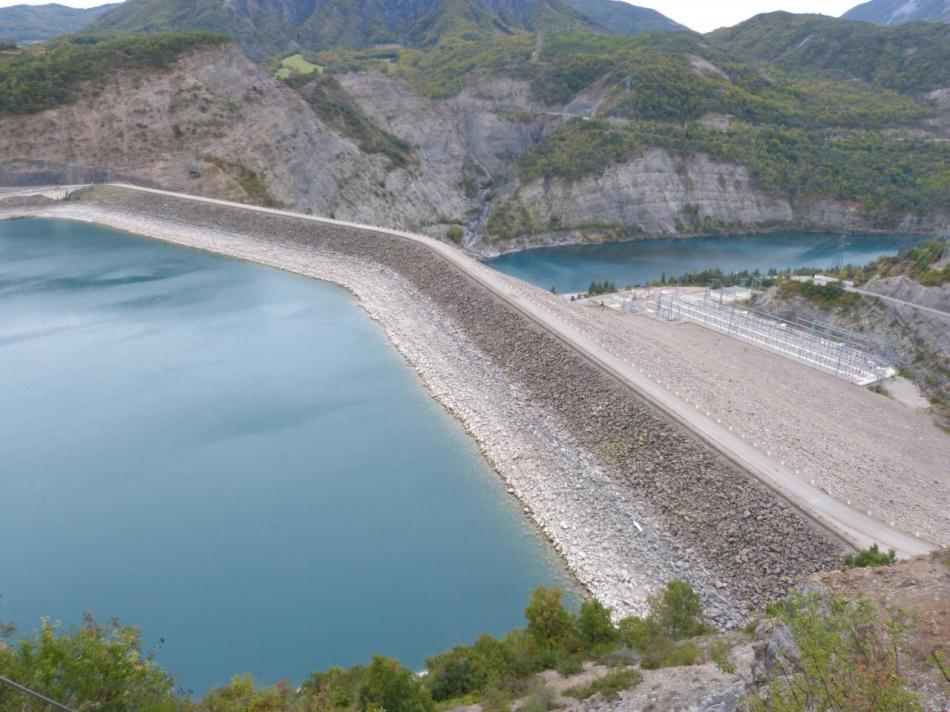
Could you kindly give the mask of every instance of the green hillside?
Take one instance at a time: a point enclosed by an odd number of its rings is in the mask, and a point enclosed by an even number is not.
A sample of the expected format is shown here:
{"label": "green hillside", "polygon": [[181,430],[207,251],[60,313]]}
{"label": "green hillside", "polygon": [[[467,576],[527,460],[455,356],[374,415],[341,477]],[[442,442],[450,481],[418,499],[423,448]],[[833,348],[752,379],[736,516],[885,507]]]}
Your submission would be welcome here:
{"label": "green hillside", "polygon": [[9,56],[0,56],[0,113],[28,113],[42,110],[71,100],[80,82],[100,80],[112,72],[131,67],[165,67],[185,52],[201,47],[219,44],[228,41],[225,37],[212,33],[193,32],[189,33],[162,33],[139,37],[100,37],[80,36],[63,38],[23,50]]}
{"label": "green hillside", "polygon": [[86,9],[74,8],[54,3],[42,5],[16,5],[0,8],[0,40],[21,44],[42,41],[64,34],[78,32],[115,6],[114,4],[103,5]]}
{"label": "green hillside", "polygon": [[870,0],[859,5],[846,12],[842,17],[846,19],[865,21],[885,25],[896,25],[912,22],[950,22],[950,4],[943,0]]}
{"label": "green hillside", "polygon": [[767,60],[787,71],[822,74],[841,79],[856,78],[875,85],[906,93],[919,93],[950,86],[950,25],[935,23],[916,23],[892,28],[813,15],[794,15],[787,13],[771,13],[757,16],[734,27],[718,30],[709,36],[711,42],[718,47],[752,59]]}
{"label": "green hillside", "polygon": [[567,32],[584,31],[602,34],[623,34],[678,29],[678,25],[658,13],[615,0],[442,0],[435,2],[424,0],[274,0],[270,2],[229,3],[224,0],[130,0],[104,16],[90,28],[95,32],[150,32],[164,30],[213,30],[228,35],[253,57],[260,59],[288,50],[362,49],[376,45],[396,43],[407,47],[430,48],[449,35],[471,40],[510,35],[518,31]]}

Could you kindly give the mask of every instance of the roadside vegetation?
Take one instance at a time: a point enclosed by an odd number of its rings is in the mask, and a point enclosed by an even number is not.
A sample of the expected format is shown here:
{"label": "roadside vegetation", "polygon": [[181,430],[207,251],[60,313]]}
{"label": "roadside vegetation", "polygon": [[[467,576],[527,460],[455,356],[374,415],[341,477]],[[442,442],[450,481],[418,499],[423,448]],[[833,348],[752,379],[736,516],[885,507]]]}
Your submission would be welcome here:
{"label": "roadside vegetation", "polygon": [[861,550],[855,554],[847,555],[844,560],[845,566],[849,568],[856,568],[886,566],[895,563],[896,559],[895,551],[892,549],[886,552],[880,551],[877,544],[872,544],[869,548]]}
{"label": "roadside vegetation", "polygon": [[[741,708],[752,711],[802,711],[817,709],[921,710],[919,699],[906,688],[903,642],[910,618],[896,612],[884,618],[864,599],[829,598],[796,592],[767,609],[771,627],[784,627],[790,634],[769,659],[770,679],[754,681],[732,658],[732,647],[748,639],[739,633],[718,634],[704,621],[700,598],[685,581],[673,581],[649,598],[649,613],[644,617],[631,616],[614,625],[608,610],[596,601],[586,601],[575,614],[564,607],[558,589],[536,588],[525,610],[526,625],[502,637],[480,636],[472,645],[460,646],[427,659],[425,675],[415,674],[392,659],[376,656],[368,664],[313,673],[298,688],[287,682],[260,688],[249,675],[238,675],[198,700],[187,696],[155,662],[153,652],[143,652],[138,631],[113,621],[101,626],[88,616],[80,626],[62,627],[44,620],[40,630],[0,648],[0,673],[74,708],[115,712],[330,712],[434,712],[460,705],[480,704],[483,710],[518,710],[532,712],[553,709],[560,694],[582,700],[598,695],[608,700],[639,684],[650,669],[713,662],[723,672],[743,677],[750,691]],[[0,709],[38,712],[46,707],[0,684]],[[600,671],[576,685],[563,684],[560,693],[537,675],[546,669],[567,678],[593,665]]]}
{"label": "roadside vegetation", "polygon": [[901,251],[898,255],[882,257],[862,267],[846,266],[842,272],[842,278],[854,280],[856,284],[863,284],[873,279],[900,276],[905,276],[916,281],[924,286],[939,286],[950,282],[950,261],[944,264],[939,264],[947,248],[947,242],[938,240],[928,240],[907,250]]}
{"label": "roadside vegetation", "polygon": [[80,83],[86,81],[99,81],[117,70],[140,67],[160,68],[168,66],[184,53],[198,48],[212,46],[228,42],[226,37],[212,32],[170,32],[128,36],[105,36],[75,35],[52,40],[44,44],[29,46],[9,55],[0,55],[0,113],[32,113],[53,107],[72,100]]}

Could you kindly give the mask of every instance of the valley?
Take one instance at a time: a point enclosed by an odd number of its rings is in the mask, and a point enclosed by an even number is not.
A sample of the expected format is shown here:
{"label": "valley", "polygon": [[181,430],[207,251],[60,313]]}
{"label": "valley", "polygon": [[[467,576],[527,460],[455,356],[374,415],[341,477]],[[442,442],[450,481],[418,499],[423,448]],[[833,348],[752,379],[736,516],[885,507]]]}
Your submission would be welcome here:
{"label": "valley", "polygon": [[[58,564],[0,586],[0,709],[12,699],[6,675],[82,709],[112,693],[80,691],[68,680],[98,675],[99,653],[78,653],[76,667],[51,676],[61,645],[108,646],[142,676],[115,689],[137,690],[136,712],[321,711],[395,712],[632,709],[769,710],[810,683],[810,670],[794,666],[815,653],[842,682],[789,709],[863,709],[854,695],[881,693],[891,710],[917,710],[950,700],[926,655],[939,667],[947,646],[917,647],[908,675],[882,640],[914,629],[910,619],[886,622],[842,568],[897,565],[936,598],[950,540],[945,315],[950,206],[950,26],[926,3],[919,23],[896,20],[911,10],[878,0],[854,10],[868,21],[771,12],[701,35],[652,10],[612,0],[129,0],[76,23],[75,31],[0,42],[0,230],[14,237],[0,273],[0,346],[14,447],[0,448],[8,490],[34,503],[0,541]],[[755,291],[730,293],[732,316],[755,308],[782,335],[796,317],[823,321],[888,351],[861,356],[860,386],[811,363],[659,312],[663,290],[679,279],[692,290],[758,282]],[[70,616],[83,597],[143,627],[30,625],[45,614]],[[204,697],[177,689],[144,647],[167,632],[186,672],[168,668]],[[36,489],[67,475],[75,498],[46,509]],[[617,290],[637,281],[657,290],[654,315]],[[67,583],[85,557],[98,593]],[[848,602],[826,605],[838,580],[849,581]],[[35,525],[44,511],[56,513],[49,533]],[[177,595],[191,607],[179,618],[172,609]],[[525,628],[511,615],[526,598]],[[99,680],[123,672],[106,660]]]}

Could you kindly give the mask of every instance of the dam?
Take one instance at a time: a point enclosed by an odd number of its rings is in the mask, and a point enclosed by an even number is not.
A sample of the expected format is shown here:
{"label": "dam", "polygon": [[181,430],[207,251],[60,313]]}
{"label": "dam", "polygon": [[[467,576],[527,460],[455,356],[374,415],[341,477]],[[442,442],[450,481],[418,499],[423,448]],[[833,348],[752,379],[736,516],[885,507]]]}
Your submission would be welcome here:
{"label": "dam", "polygon": [[782,475],[785,464],[756,449],[748,462],[721,444],[727,426],[696,412],[683,414],[679,394],[638,377],[624,355],[589,331],[591,323],[552,295],[489,270],[446,245],[418,236],[162,192],[107,185],[78,190],[66,201],[25,206],[20,213],[98,222],[163,240],[257,262],[347,286],[421,377],[432,396],[454,415],[473,436],[527,516],[551,541],[578,580],[618,616],[643,611],[647,594],[672,578],[685,578],[696,588],[711,619],[725,628],[741,624],[752,609],[780,595],[801,575],[836,566],[847,547],[863,536],[898,542],[901,552],[927,551],[930,545],[825,494],[813,500],[807,481],[795,480],[792,489],[777,496],[785,481],[762,479],[762,470]]}

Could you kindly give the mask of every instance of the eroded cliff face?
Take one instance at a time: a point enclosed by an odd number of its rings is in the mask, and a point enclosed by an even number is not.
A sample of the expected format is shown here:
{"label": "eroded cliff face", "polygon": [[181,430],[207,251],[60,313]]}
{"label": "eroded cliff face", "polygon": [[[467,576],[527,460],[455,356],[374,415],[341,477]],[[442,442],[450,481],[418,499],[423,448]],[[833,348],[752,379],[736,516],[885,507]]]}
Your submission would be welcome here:
{"label": "eroded cliff face", "polygon": [[698,155],[685,159],[675,158],[663,150],[653,149],[633,161],[610,167],[603,174],[575,181],[560,179],[534,181],[522,187],[519,193],[520,202],[544,225],[554,218],[565,225],[581,225],[598,222],[637,225],[646,233],[657,234],[683,231],[693,219],[688,206],[697,206],[696,216],[727,223],[744,223],[787,222],[795,218],[789,202],[770,197],[753,187],[747,170],[741,166],[715,162],[706,156]]}
{"label": "eroded cliff face", "polygon": [[[337,76],[346,98],[378,128],[409,143],[413,160],[398,166],[326,122],[300,94],[269,76],[232,45],[187,55],[167,70],[126,70],[84,87],[76,102],[32,115],[0,116],[0,185],[125,180],[227,199],[284,206],[304,212],[461,239],[468,248],[485,254],[545,244],[803,225],[814,227],[865,229],[856,207],[828,200],[802,200],[794,204],[756,189],[746,167],[718,162],[700,154],[683,158],[655,149],[597,175],[578,180],[544,179],[520,185],[516,169],[516,158],[575,114],[591,115],[602,99],[595,87],[565,106],[546,106],[533,97],[528,82],[498,77],[481,78],[450,99],[434,100],[419,95],[403,84],[375,71]],[[493,210],[517,209],[521,225],[502,241],[487,220]],[[925,221],[909,215],[901,227],[909,231],[939,230],[940,215]]]}

